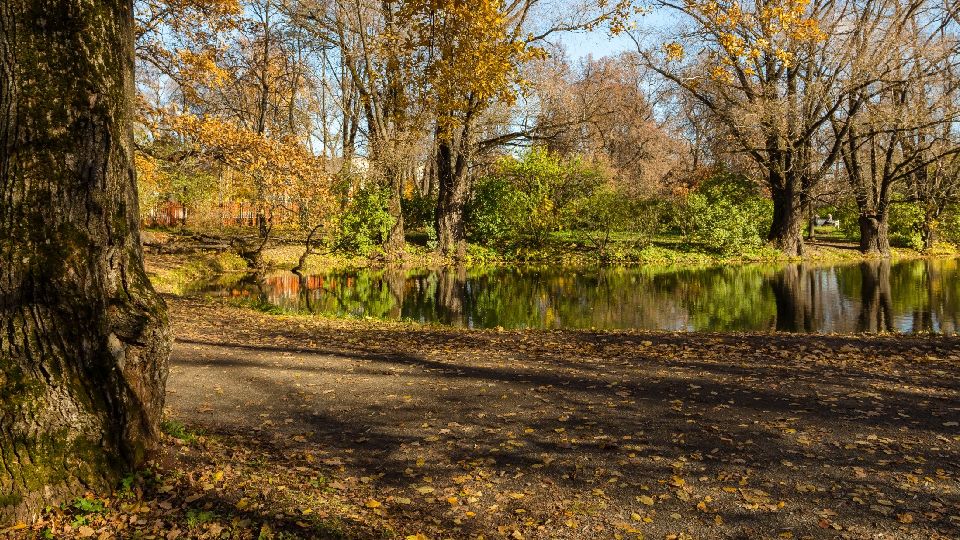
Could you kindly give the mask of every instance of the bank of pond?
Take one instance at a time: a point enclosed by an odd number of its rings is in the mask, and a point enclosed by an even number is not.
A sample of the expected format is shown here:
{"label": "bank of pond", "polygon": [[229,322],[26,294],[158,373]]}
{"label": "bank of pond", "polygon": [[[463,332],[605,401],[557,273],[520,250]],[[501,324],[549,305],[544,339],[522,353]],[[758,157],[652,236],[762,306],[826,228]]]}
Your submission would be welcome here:
{"label": "bank of pond", "polygon": [[728,266],[695,269],[660,267],[525,267],[413,269],[407,268],[339,270],[304,276],[278,271],[265,276],[225,275],[216,280],[192,284],[190,293],[220,297],[259,309],[284,313],[310,313],[330,316],[403,320],[470,328],[541,329],[625,329],[683,331],[776,331],[818,333],[888,332],[957,334],[960,329],[960,259],[872,260],[851,264],[825,265],[797,264]]}

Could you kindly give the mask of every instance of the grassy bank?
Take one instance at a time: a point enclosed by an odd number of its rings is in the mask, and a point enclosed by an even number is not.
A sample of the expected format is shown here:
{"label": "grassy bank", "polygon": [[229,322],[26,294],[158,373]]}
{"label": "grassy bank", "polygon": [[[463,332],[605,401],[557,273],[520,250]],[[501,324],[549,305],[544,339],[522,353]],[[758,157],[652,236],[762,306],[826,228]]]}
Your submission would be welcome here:
{"label": "grassy bank", "polygon": [[[619,265],[648,265],[678,267],[692,267],[760,263],[781,263],[793,261],[769,246],[751,246],[730,254],[713,253],[686,242],[679,236],[664,236],[643,242],[631,236],[615,236],[600,250],[588,233],[565,232],[556,234],[538,246],[513,246],[496,249],[469,244],[460,263],[470,267],[525,264],[583,266],[600,264]],[[148,269],[155,284],[161,292],[182,294],[190,284],[224,273],[247,271],[243,259],[226,249],[205,249],[201,244],[191,243],[190,236],[177,233],[150,231],[152,244],[168,246],[149,250]],[[378,251],[367,256],[344,253],[315,253],[306,259],[305,273],[317,273],[337,269],[375,268],[390,265],[399,265],[412,268],[435,268],[458,263],[429,249],[423,235],[411,234],[402,257],[389,259]],[[804,256],[799,260],[821,264],[852,262],[865,259],[855,243],[829,232],[806,244]],[[303,252],[305,246],[295,240],[281,238],[262,254],[269,270],[293,269]],[[892,259],[900,260],[958,255],[957,249],[953,245],[941,244],[934,252],[926,253],[908,248],[892,248]]]}

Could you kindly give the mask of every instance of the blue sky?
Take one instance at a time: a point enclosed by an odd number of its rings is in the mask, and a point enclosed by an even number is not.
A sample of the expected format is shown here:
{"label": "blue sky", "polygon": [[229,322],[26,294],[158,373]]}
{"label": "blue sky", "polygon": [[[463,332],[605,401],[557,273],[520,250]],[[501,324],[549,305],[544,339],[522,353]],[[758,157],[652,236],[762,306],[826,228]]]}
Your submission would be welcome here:
{"label": "blue sky", "polygon": [[[626,35],[612,37],[604,30],[597,30],[590,32],[579,32],[563,34],[559,40],[567,47],[567,52],[571,59],[576,60],[591,55],[595,57],[608,56],[635,49],[633,41]],[[663,8],[639,17],[637,22],[641,30],[655,31],[665,28],[673,22],[671,14]]]}
{"label": "blue sky", "polygon": [[595,57],[614,55],[627,50],[632,50],[635,46],[628,36],[609,37],[606,32],[598,31],[584,33],[567,33],[561,39],[571,59],[579,59],[591,55]]}

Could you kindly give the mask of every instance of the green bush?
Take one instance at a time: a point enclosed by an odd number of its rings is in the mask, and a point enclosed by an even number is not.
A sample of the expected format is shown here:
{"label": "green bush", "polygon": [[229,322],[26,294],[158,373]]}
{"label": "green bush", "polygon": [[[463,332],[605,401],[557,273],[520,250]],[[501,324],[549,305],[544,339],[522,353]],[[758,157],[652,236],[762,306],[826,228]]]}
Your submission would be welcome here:
{"label": "green bush", "polygon": [[413,193],[410,197],[404,197],[401,201],[401,205],[404,224],[405,228],[409,230],[422,229],[429,229],[434,227],[434,222],[437,199],[435,196],[426,196],[419,193]]}
{"label": "green bush", "polygon": [[614,258],[614,254],[609,251],[615,238],[626,242],[624,246],[641,249],[650,245],[661,228],[661,218],[667,208],[662,201],[637,199],[608,186],[604,186],[597,189],[587,197],[582,198],[575,206],[575,212],[571,224],[573,228],[582,231],[598,251],[599,257],[604,260]]}
{"label": "green bush", "polygon": [[505,245],[515,240],[519,235],[523,218],[522,214],[523,204],[519,190],[505,177],[496,175],[481,178],[477,181],[466,209],[467,219],[467,233],[470,241],[482,245]]}
{"label": "green bush", "polygon": [[918,250],[924,249],[922,230],[924,216],[922,207],[917,203],[896,203],[891,205],[889,213],[888,230],[889,239],[892,246],[910,248]]}
{"label": "green bush", "polygon": [[939,228],[942,240],[960,248],[960,205],[954,205],[949,207],[942,217]]}
{"label": "green bush", "polygon": [[744,176],[727,173],[719,173],[710,178],[687,197],[683,216],[689,224],[690,240],[711,251],[724,255],[728,255],[735,251],[755,248],[761,246],[772,221],[772,203],[762,196],[757,186]]}
{"label": "green bush", "polygon": [[477,181],[467,209],[468,236],[471,241],[485,245],[520,244],[542,246],[552,232],[568,229],[581,199],[588,197],[604,183],[603,175],[589,164],[579,158],[565,159],[541,149],[533,149],[520,159],[506,158],[495,173]]}
{"label": "green bush", "polygon": [[340,220],[340,230],[337,236],[336,245],[339,250],[355,253],[366,256],[382,245],[394,223],[394,219],[389,212],[389,201],[390,193],[388,188],[375,185],[362,187],[354,194]]}

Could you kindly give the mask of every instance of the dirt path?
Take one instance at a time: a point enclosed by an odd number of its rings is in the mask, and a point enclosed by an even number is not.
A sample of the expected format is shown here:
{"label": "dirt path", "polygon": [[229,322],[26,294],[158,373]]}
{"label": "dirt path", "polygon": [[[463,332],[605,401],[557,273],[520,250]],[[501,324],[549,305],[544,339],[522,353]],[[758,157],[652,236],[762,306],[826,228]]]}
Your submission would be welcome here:
{"label": "dirt path", "polygon": [[956,339],[559,332],[468,332],[399,325],[271,316],[221,305],[178,299],[171,302],[176,341],[168,387],[170,416],[212,434],[247,441],[253,450],[300,461],[306,474],[318,466],[341,492],[358,486],[369,498],[354,518],[362,521],[367,513],[403,536],[421,533],[430,538],[671,538],[960,538],[960,342]]}

